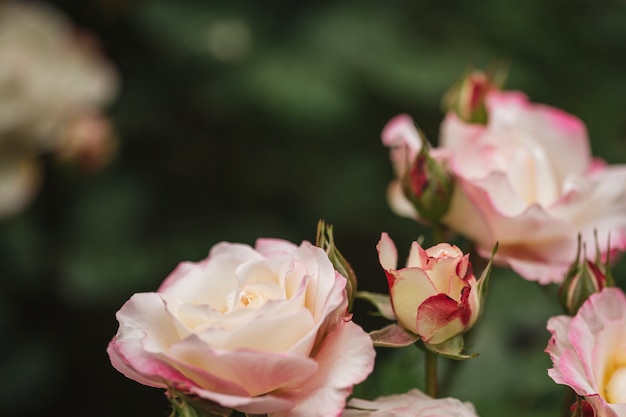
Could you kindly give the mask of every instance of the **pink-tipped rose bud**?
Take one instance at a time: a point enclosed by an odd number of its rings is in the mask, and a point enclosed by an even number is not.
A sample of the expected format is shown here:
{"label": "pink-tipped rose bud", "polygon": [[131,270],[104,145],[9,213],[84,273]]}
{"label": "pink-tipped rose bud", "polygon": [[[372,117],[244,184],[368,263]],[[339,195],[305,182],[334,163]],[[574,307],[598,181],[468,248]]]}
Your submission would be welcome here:
{"label": "pink-tipped rose bud", "polygon": [[579,399],[575,403],[571,405],[570,410],[572,413],[572,417],[595,417],[595,413],[590,403],[583,399]]}
{"label": "pink-tipped rose bud", "polygon": [[435,149],[431,149],[423,134],[415,125],[413,121],[408,115],[402,114],[391,120],[383,130],[382,135],[382,143],[390,149],[390,156],[396,176],[395,180],[391,183],[388,189],[388,198],[390,204],[395,211],[403,215],[416,218],[423,222],[436,223],[445,215],[449,208],[454,186],[453,178],[444,163],[445,153]]}
{"label": "pink-tipped rose bud", "polygon": [[406,197],[413,205],[419,214],[421,218],[431,223],[438,223],[441,218],[445,215],[449,208],[453,190],[454,184],[452,176],[446,169],[444,165],[433,158],[429,152],[429,147],[427,143],[423,143],[420,151],[417,155],[411,167],[403,179],[403,189]]}
{"label": "pink-tipped rose bud", "polygon": [[581,238],[579,237],[577,256],[566,275],[565,279],[558,292],[559,299],[564,309],[571,315],[575,315],[584,302],[588,299],[591,294],[601,291],[607,284],[606,266],[602,264],[601,258],[598,254],[594,263],[586,258],[586,253],[585,246],[581,244]]}
{"label": "pink-tipped rose bud", "polygon": [[451,111],[455,112],[463,122],[471,123],[486,124],[487,120],[487,110],[485,104],[485,99],[488,92],[498,90],[504,80],[506,71],[497,68],[494,72],[486,73],[479,71],[474,71],[466,75],[448,90],[444,97],[444,105],[446,112]]}
{"label": "pink-tipped rose bud", "polygon": [[468,330],[476,321],[479,315],[481,301],[476,279],[472,271],[468,255],[464,255],[458,247],[443,243],[424,250],[417,242],[413,241],[406,267],[397,270],[397,250],[394,243],[387,234],[383,233],[377,246],[380,264],[384,269],[388,280],[390,296],[393,309],[399,324],[407,330],[419,336],[425,343],[436,345],[444,342]]}

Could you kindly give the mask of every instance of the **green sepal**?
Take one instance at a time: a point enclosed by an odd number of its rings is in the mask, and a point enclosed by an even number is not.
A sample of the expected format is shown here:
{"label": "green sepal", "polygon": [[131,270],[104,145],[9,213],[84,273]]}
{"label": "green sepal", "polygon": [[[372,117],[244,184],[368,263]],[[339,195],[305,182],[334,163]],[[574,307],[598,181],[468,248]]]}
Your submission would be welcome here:
{"label": "green sepal", "polygon": [[373,331],[369,333],[375,347],[381,347],[398,348],[411,345],[417,342],[420,338],[419,336],[408,331],[398,324],[394,323],[384,327],[381,329]]}
{"label": "green sepal", "polygon": [[389,320],[397,320],[391,303],[390,296],[386,294],[382,294],[364,291],[358,291],[355,296],[357,298],[363,299],[371,303],[375,307],[376,307],[381,316]]}
{"label": "green sepal", "polygon": [[464,349],[464,341],[463,336],[459,334],[439,344],[432,344],[424,343],[424,347],[430,351],[440,356],[455,360],[464,360],[473,358],[478,356],[478,353],[468,354],[462,353]]}
{"label": "green sepal", "polygon": [[489,281],[493,264],[493,260],[497,251],[499,246],[497,241],[492,251],[489,261],[484,269],[481,274],[478,280],[476,289],[478,293],[480,302],[479,301],[480,306],[479,315],[483,313],[485,303],[488,291]]}
{"label": "green sepal", "polygon": [[334,241],[333,226],[327,223],[323,220],[318,221],[316,236],[316,246],[322,248],[327,254],[334,268],[343,276],[347,279],[346,288],[348,299],[348,310],[351,311],[354,299],[357,289],[357,280],[355,272],[349,263],[337,248]]}

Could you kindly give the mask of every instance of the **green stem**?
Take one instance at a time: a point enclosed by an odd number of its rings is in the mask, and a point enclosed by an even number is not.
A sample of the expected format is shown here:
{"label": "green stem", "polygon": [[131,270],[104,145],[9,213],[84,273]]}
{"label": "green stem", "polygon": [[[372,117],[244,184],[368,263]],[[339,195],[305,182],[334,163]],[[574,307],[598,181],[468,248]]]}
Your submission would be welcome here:
{"label": "green stem", "polygon": [[445,230],[444,226],[440,223],[436,223],[432,224],[432,229],[433,241],[434,239],[433,245],[436,245],[440,243],[444,243],[446,239],[445,236]]}
{"label": "green stem", "polygon": [[433,398],[437,398],[437,360],[438,358],[436,354],[425,348],[425,374],[426,390],[426,394]]}

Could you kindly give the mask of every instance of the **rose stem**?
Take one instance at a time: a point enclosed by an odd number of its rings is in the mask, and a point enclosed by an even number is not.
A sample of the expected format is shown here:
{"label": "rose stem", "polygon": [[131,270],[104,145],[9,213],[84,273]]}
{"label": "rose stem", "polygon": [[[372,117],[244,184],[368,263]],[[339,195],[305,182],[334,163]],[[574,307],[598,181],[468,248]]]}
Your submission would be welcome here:
{"label": "rose stem", "polygon": [[429,350],[425,348],[425,371],[426,393],[433,398],[437,398],[437,355]]}
{"label": "rose stem", "polygon": [[445,229],[443,225],[437,222],[438,223],[433,223],[431,227],[432,228],[433,246],[438,244],[440,243],[444,243],[445,239]]}

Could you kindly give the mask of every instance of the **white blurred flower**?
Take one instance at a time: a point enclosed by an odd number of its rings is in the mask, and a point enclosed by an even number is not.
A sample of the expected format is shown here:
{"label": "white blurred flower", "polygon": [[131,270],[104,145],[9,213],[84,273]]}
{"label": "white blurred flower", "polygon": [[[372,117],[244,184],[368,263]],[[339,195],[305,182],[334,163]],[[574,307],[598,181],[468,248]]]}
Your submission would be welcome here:
{"label": "white blurred flower", "polygon": [[[80,150],[85,146],[76,143],[76,137],[73,126],[100,117],[100,108],[112,100],[117,90],[117,75],[115,70],[98,52],[95,41],[88,34],[77,31],[63,15],[49,6],[32,2],[9,1],[0,3],[0,217],[12,214],[27,204],[37,185],[36,176],[24,172],[38,172],[36,157],[41,153],[52,152],[79,157],[84,153],[64,150],[69,145]],[[102,137],[102,131],[92,130],[99,138],[93,138],[83,133],[77,137],[89,144],[98,141],[114,141],[114,135],[109,131],[109,137]],[[68,140],[67,134],[74,134],[73,140]],[[103,150],[111,146],[101,146]],[[35,167],[25,170],[25,166]]]}

